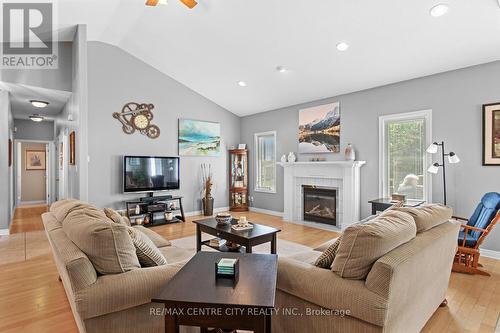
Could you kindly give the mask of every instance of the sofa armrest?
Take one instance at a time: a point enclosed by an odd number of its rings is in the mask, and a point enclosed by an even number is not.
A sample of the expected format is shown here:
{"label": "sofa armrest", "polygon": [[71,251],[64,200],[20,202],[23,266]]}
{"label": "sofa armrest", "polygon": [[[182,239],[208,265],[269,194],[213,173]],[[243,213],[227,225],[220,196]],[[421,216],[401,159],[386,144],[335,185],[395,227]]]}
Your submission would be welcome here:
{"label": "sofa armrest", "polygon": [[349,316],[357,318],[379,326],[383,326],[386,314],[387,300],[381,296],[367,289],[363,280],[353,280],[343,279],[330,270],[319,268],[313,265],[295,260],[290,258],[279,258],[277,288],[282,291],[324,308],[335,310],[345,310],[350,312]]}
{"label": "sofa armrest", "polygon": [[157,295],[164,286],[182,267],[185,263],[177,263],[155,267],[135,269],[124,273],[118,274],[100,276],[95,283],[90,286],[75,293],[75,301],[77,311],[83,320],[130,308],[144,304],[150,303],[152,298]]}

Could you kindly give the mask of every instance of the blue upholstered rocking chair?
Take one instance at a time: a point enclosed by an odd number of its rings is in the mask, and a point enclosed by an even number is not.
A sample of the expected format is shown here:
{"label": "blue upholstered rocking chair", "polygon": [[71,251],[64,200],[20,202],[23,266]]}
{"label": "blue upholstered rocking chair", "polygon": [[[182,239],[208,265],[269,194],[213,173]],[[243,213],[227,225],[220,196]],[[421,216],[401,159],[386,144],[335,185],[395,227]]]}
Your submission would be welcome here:
{"label": "blue upholstered rocking chair", "polygon": [[471,217],[467,219],[459,217],[453,217],[459,220],[466,221],[466,224],[462,224],[458,239],[458,247],[453,266],[453,271],[474,274],[479,274],[489,276],[490,274],[480,268],[479,260],[480,252],[479,247],[500,218],[500,194],[495,192],[489,192],[484,195]]}

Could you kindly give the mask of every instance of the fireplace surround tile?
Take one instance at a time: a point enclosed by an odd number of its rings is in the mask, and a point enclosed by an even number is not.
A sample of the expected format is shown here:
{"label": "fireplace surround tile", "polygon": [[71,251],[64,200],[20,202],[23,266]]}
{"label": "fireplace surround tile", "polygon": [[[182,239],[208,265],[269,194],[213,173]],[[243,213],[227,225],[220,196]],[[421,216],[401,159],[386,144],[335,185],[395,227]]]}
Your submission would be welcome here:
{"label": "fireplace surround tile", "polygon": [[337,229],[342,230],[351,224],[360,220],[360,168],[367,162],[363,161],[331,161],[327,162],[307,162],[277,163],[284,168],[284,220],[297,223],[308,224],[308,222],[304,221],[303,208],[302,185],[308,185],[335,188],[337,189],[337,200],[336,225]]}

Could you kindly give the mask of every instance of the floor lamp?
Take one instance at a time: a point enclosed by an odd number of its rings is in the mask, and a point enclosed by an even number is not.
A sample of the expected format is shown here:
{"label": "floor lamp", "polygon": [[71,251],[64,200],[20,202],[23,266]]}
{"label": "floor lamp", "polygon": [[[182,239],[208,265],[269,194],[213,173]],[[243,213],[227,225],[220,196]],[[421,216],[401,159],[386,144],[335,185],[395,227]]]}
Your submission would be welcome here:
{"label": "floor lamp", "polygon": [[459,163],[460,161],[459,157],[453,152],[445,153],[445,144],[443,140],[441,143],[435,142],[430,145],[427,149],[427,153],[434,154],[438,153],[438,148],[441,147],[441,154],[442,160],[441,164],[437,163],[431,164],[427,170],[430,173],[437,174],[441,166],[443,168],[442,172],[443,176],[443,187],[444,205],[448,204],[447,203],[446,186],[446,175],[445,156],[449,157],[448,158],[448,162],[451,164]]}

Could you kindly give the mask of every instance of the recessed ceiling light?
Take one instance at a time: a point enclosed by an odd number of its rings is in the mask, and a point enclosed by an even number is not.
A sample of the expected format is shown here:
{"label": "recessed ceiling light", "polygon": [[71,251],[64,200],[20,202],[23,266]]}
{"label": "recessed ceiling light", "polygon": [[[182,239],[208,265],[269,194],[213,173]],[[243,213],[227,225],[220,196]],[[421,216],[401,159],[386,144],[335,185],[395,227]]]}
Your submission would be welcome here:
{"label": "recessed ceiling light", "polygon": [[168,4],[167,0],[159,0],[158,3],[158,4],[163,5],[167,5]]}
{"label": "recessed ceiling light", "polygon": [[246,87],[247,85],[248,84],[244,81],[240,81],[239,80],[238,85],[242,87]]}
{"label": "recessed ceiling light", "polygon": [[34,107],[41,108],[45,108],[49,103],[50,102],[35,100],[30,100],[30,102]]}
{"label": "recessed ceiling light", "polygon": [[336,46],[337,50],[342,51],[346,51],[349,47],[349,45],[345,42],[339,42]]}
{"label": "recessed ceiling light", "polygon": [[276,68],[276,72],[277,71],[281,73],[284,73],[288,71],[288,69],[286,67],[282,66],[277,66]]}
{"label": "recessed ceiling light", "polygon": [[430,9],[430,15],[434,17],[439,17],[445,15],[449,10],[449,6],[446,4],[442,3],[434,6]]}
{"label": "recessed ceiling light", "polygon": [[40,114],[36,114],[29,116],[29,120],[30,119],[35,122],[40,122],[44,120],[44,117],[39,115]]}

